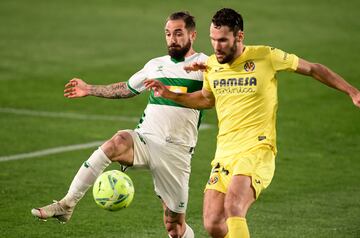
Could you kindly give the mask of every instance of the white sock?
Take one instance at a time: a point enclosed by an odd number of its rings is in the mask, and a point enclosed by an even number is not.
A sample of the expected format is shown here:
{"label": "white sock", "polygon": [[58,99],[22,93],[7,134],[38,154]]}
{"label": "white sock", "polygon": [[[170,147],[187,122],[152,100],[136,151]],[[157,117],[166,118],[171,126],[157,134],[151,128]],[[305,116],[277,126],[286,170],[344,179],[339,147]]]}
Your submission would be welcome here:
{"label": "white sock", "polygon": [[193,231],[191,227],[187,224],[186,223],[186,228],[184,233],[182,237],[183,238],[194,238],[195,236]]}
{"label": "white sock", "polygon": [[84,196],[89,187],[93,185],[98,176],[111,164],[111,161],[106,155],[100,147],[94,151],[87,161],[85,161],[78,171],[74,178],[66,195],[63,199],[65,202],[65,204],[71,207],[76,205],[79,200]]}

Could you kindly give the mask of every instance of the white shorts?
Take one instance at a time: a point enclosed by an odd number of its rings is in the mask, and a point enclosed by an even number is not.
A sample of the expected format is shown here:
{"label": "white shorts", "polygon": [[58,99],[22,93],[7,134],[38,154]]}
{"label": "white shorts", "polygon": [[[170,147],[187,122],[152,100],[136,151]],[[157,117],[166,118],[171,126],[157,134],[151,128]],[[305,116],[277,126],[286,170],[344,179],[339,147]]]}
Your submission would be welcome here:
{"label": "white shorts", "polygon": [[191,161],[193,150],[193,148],[166,142],[166,141],[153,136],[144,136],[132,130],[124,130],[132,136],[134,144],[134,159],[133,166],[138,167],[148,167],[152,173],[155,192],[162,200],[171,211],[178,213],[185,213],[188,201],[189,181],[191,169]]}

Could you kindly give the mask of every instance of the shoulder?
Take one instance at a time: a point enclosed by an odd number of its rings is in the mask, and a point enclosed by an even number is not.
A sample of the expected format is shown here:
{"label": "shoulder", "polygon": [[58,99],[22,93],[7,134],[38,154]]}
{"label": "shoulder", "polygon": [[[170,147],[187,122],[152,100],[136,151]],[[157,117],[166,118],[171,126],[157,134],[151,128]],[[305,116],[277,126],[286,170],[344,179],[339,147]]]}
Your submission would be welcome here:
{"label": "shoulder", "polygon": [[275,48],[270,46],[264,45],[246,45],[247,50],[249,55],[257,55],[261,56],[270,54],[273,49],[275,49]]}
{"label": "shoulder", "polygon": [[218,62],[215,54],[213,54],[209,57],[208,57],[207,61],[207,65],[211,65],[218,64]]}
{"label": "shoulder", "polygon": [[208,57],[206,54],[199,52],[201,53],[196,53],[192,55],[185,59],[187,60],[184,61],[191,62],[207,62],[205,61],[209,58]]}
{"label": "shoulder", "polygon": [[248,49],[248,53],[251,54],[263,55],[267,55],[271,54],[272,55],[283,54],[286,52],[281,49],[272,46],[262,45],[255,45],[257,46],[251,45],[253,46],[246,46]]}
{"label": "shoulder", "polygon": [[161,64],[168,62],[169,62],[170,58],[170,56],[166,55],[164,56],[156,57],[149,60],[145,65],[145,67],[150,66],[158,65]]}
{"label": "shoulder", "polygon": [[205,62],[209,57],[209,56],[201,52],[196,54],[199,55],[196,57],[200,60],[197,61],[201,61]]}

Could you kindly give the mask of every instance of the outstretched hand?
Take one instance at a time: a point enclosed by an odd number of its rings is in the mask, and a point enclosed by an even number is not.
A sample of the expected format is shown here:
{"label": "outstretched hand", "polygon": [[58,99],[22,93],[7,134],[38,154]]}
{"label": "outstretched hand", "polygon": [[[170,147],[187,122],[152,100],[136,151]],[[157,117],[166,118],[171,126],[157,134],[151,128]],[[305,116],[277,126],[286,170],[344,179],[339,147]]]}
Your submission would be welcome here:
{"label": "outstretched hand", "polygon": [[192,64],[184,66],[184,70],[189,73],[189,72],[194,71],[206,71],[207,69],[207,65],[203,62],[193,62]]}
{"label": "outstretched hand", "polygon": [[167,98],[168,95],[171,94],[171,91],[161,82],[157,80],[153,79],[148,79],[144,81],[144,83],[145,87],[149,90],[153,90],[155,96],[159,96]]}
{"label": "outstretched hand", "polygon": [[73,78],[65,85],[64,96],[68,98],[75,98],[88,96],[89,92],[87,85],[83,80],[77,78]]}
{"label": "outstretched hand", "polygon": [[353,102],[355,106],[360,107],[360,91],[359,91],[353,96],[351,96]]}

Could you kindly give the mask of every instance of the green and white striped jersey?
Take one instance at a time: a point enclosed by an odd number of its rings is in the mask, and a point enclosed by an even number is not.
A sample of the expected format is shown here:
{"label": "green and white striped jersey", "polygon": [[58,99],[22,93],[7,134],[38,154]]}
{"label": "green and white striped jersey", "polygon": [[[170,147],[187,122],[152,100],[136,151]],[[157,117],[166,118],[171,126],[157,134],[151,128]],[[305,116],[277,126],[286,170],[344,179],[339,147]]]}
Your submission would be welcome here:
{"label": "green and white striped jersey", "polygon": [[[153,136],[163,141],[193,147],[196,145],[198,132],[198,128],[200,124],[201,116],[201,111],[185,107],[170,100],[157,96],[151,90],[148,103],[138,126],[135,130],[142,134],[149,136]],[[149,79],[156,79],[162,82],[173,92],[194,92],[202,89],[203,79],[202,72],[186,72],[183,67],[194,62],[205,62],[208,57],[202,53],[197,53],[185,58],[183,61],[177,61],[168,56],[164,56],[152,59],[143,68],[132,76],[127,83],[129,89],[134,93],[139,94],[145,90],[144,80]]]}

